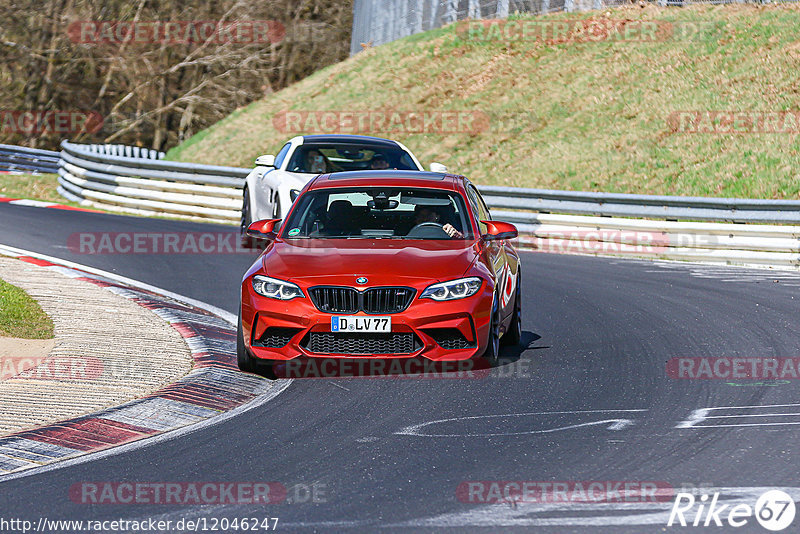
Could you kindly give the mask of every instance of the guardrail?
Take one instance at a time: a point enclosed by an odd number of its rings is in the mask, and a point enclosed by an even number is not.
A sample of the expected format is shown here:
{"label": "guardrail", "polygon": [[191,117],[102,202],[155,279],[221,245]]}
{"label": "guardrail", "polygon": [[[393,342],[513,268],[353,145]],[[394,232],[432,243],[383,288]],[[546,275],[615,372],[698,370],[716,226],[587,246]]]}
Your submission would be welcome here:
{"label": "guardrail", "polygon": [[[800,267],[800,201],[702,198],[562,191],[485,186],[480,189],[495,218],[515,223],[520,230],[519,247],[538,251],[630,256],[739,264]],[[157,153],[155,157],[136,156],[124,147],[87,146],[63,142],[59,167],[59,191],[67,198],[98,207],[132,213],[186,217],[225,223],[239,222],[241,203],[241,187],[250,169],[162,161]]]}
{"label": "guardrail", "polygon": [[613,255],[760,266],[800,267],[800,225],[800,201],[665,196],[580,192],[486,186],[479,188],[495,218],[516,224],[520,232],[519,247],[547,252]]}
{"label": "guardrail", "polygon": [[250,169],[163,161],[163,153],[118,145],[81,145],[63,141],[58,171],[59,193],[73,201],[113,211],[146,215],[176,216],[222,223],[239,222],[242,202],[241,188]]}
{"label": "guardrail", "polygon": [[520,234],[517,245],[521,248],[543,252],[606,255],[761,266],[800,267],[800,226],[782,225],[663,221],[625,218],[515,212],[492,210],[493,218],[516,224]]}
{"label": "guardrail", "polygon": [[0,170],[29,173],[32,172],[41,172],[54,173],[58,171],[59,152],[31,148],[11,145],[0,144]]}
{"label": "guardrail", "polygon": [[479,189],[490,207],[560,213],[606,216],[667,219],[680,219],[750,223],[800,224],[800,201],[667,196],[582,192],[485,186]]}

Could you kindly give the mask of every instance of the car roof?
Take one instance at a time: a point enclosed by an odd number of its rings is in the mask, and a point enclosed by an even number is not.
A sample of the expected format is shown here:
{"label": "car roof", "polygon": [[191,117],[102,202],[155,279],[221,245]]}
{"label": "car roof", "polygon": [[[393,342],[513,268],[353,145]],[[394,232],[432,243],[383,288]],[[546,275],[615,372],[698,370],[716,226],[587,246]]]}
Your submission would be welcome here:
{"label": "car roof", "polygon": [[303,144],[317,144],[344,143],[358,145],[380,145],[388,147],[399,148],[398,142],[392,140],[383,138],[359,135],[339,134],[320,134],[318,135],[307,135],[303,136]]}
{"label": "car roof", "polygon": [[362,171],[346,171],[321,175],[316,178],[309,187],[309,190],[326,188],[345,187],[383,186],[394,187],[422,187],[451,190],[458,190],[457,185],[463,181],[463,176],[425,171],[397,170],[366,170]]}

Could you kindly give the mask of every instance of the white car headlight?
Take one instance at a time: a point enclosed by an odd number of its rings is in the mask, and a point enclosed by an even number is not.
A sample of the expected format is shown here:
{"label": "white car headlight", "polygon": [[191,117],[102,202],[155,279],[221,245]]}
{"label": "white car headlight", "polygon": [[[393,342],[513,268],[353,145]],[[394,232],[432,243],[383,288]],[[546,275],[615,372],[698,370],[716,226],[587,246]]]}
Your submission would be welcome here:
{"label": "white car headlight", "polygon": [[302,290],[296,285],[292,283],[260,275],[255,275],[252,280],[253,288],[255,292],[265,297],[282,300],[291,300],[294,298],[300,298],[304,297]]}
{"label": "white car headlight", "polygon": [[473,295],[478,292],[482,284],[482,279],[477,277],[470,277],[434,284],[426,288],[420,296],[420,298],[429,298],[438,301],[445,301],[465,298]]}

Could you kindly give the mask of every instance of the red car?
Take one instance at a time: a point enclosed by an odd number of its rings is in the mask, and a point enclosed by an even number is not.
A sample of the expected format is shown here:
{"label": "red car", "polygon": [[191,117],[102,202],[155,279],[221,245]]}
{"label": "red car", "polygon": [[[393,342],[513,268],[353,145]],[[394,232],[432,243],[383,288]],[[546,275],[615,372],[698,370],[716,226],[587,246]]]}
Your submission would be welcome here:
{"label": "red car", "polygon": [[282,225],[275,219],[256,221],[247,230],[251,236],[269,240],[263,253],[243,277],[238,332],[238,364],[241,370],[252,372],[293,358],[425,358],[437,361],[463,360],[482,355],[492,366],[497,364],[500,342],[518,345],[521,334],[520,258],[510,242],[518,233],[512,224],[494,221],[476,188],[465,177],[433,172],[384,170],[345,172],[317,176],[302,189]]}

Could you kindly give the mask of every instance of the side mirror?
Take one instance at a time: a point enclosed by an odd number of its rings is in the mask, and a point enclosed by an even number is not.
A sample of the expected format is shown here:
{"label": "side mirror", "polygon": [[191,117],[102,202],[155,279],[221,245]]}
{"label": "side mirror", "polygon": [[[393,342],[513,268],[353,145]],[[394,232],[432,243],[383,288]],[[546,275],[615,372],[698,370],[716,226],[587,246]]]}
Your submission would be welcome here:
{"label": "side mirror", "polygon": [[441,173],[445,173],[447,172],[447,168],[444,164],[433,162],[435,163],[431,163],[430,167],[430,171],[432,172]]}
{"label": "side mirror", "polygon": [[256,158],[255,163],[256,166],[274,167],[275,157],[274,155],[263,155]]}
{"label": "side mirror", "polygon": [[497,240],[512,239],[518,237],[518,230],[513,224],[497,221],[480,221],[487,226],[487,233],[482,236],[483,239],[487,241]]}
{"label": "side mirror", "polygon": [[257,239],[263,239],[272,240],[276,238],[275,228],[282,219],[267,219],[256,221],[250,224],[247,230],[247,235]]}

